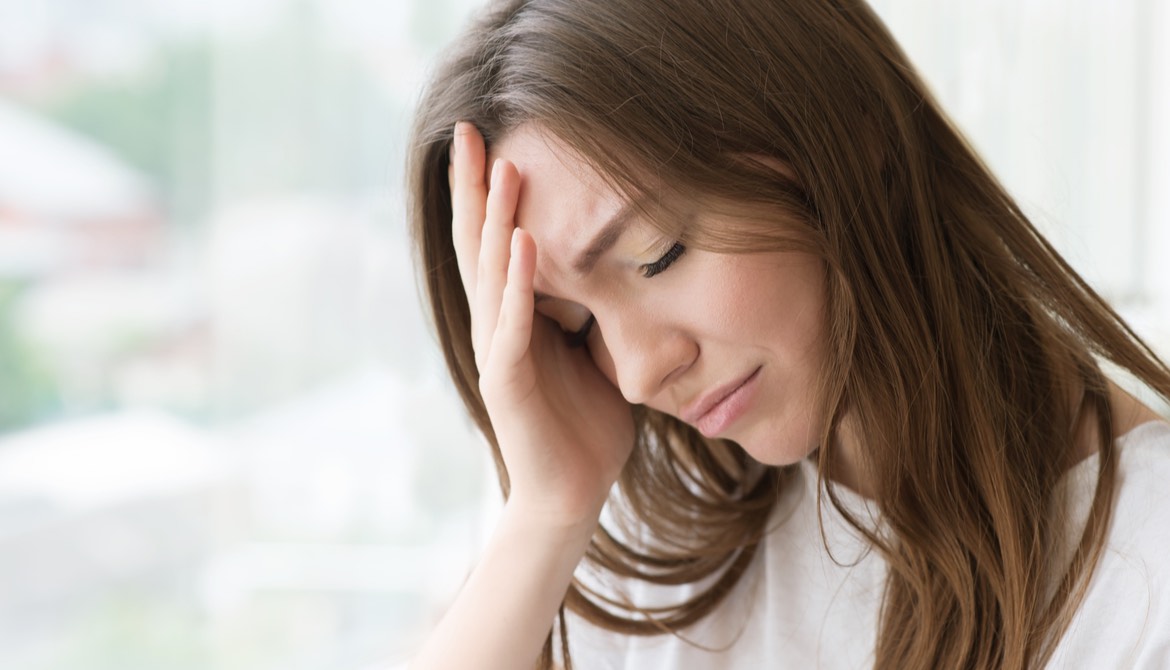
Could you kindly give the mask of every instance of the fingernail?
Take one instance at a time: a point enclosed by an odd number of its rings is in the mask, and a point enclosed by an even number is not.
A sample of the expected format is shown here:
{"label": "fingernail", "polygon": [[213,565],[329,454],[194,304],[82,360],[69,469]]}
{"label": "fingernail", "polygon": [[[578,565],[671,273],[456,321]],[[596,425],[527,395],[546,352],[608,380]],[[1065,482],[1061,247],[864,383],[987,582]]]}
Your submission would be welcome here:
{"label": "fingernail", "polygon": [[496,158],[493,162],[492,170],[490,180],[491,185],[495,185],[499,177],[499,173],[501,172],[501,160]]}
{"label": "fingernail", "polygon": [[511,239],[511,253],[514,257],[518,252],[519,240],[518,232],[519,234],[519,228],[514,228],[512,232]]}
{"label": "fingernail", "polygon": [[455,157],[460,135],[460,122],[457,122],[454,127],[451,140],[449,147],[449,159],[453,162]]}

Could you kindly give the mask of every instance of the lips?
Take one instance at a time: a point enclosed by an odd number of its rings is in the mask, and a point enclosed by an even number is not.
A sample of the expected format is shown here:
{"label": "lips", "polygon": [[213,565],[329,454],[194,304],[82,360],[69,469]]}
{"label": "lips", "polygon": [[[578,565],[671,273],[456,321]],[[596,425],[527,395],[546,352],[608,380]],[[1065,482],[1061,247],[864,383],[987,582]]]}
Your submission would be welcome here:
{"label": "lips", "polygon": [[707,437],[713,437],[746,410],[754,390],[756,380],[761,368],[757,368],[746,375],[708,391],[682,408],[680,418],[684,421],[699,428]]}

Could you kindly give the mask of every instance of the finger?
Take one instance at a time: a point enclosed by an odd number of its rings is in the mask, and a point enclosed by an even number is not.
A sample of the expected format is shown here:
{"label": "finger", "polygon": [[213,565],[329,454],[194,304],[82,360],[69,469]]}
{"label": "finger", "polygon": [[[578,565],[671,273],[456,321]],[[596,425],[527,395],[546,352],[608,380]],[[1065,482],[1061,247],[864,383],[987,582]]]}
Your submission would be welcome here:
{"label": "finger", "polygon": [[533,240],[528,233],[519,229],[513,229],[506,285],[501,303],[499,317],[492,344],[492,365],[497,365],[504,369],[513,369],[527,353],[531,344],[534,315],[534,303],[533,282],[535,271],[536,248]]}
{"label": "finger", "polygon": [[485,148],[483,138],[472,123],[460,122],[455,125],[451,147],[451,160],[448,172],[452,196],[452,235],[458,264],[466,295],[470,305],[475,293],[475,280],[480,249],[480,237],[484,221],[487,186],[484,182],[485,164]]}
{"label": "finger", "polygon": [[476,278],[475,309],[473,313],[473,337],[485,359],[489,352],[498,318],[507,278],[511,242],[519,185],[519,176],[512,164],[505,160],[497,160],[493,167],[490,187],[487,199],[486,212],[480,244],[480,252]]}

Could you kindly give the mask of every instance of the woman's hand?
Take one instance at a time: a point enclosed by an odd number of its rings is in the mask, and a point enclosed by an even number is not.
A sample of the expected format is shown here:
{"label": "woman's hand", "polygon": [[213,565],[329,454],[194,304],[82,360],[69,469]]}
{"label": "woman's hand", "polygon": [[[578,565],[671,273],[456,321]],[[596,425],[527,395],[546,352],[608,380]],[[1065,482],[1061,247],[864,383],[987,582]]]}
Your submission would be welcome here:
{"label": "woman's hand", "polygon": [[450,172],[453,213],[453,237],[459,268],[471,311],[473,344],[480,377],[480,388],[511,482],[510,504],[559,525],[595,519],[635,442],[631,408],[618,391],[600,372],[585,348],[570,348],[561,329],[550,320],[534,313],[534,284],[537,250],[533,238],[514,224],[521,178],[514,165],[505,160],[495,160],[489,184],[485,183],[486,156],[483,138],[470,122],[456,125]]}

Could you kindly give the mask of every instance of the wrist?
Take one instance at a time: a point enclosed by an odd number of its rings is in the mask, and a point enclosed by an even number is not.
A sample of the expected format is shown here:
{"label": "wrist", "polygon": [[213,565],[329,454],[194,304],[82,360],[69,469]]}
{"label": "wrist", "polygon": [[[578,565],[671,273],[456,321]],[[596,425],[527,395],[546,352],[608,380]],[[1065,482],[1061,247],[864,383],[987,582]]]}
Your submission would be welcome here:
{"label": "wrist", "polygon": [[518,492],[513,492],[505,503],[503,514],[517,528],[527,528],[544,533],[550,533],[566,536],[583,536],[588,540],[596,527],[605,502],[604,497],[594,501],[571,505],[550,501],[536,497],[530,497]]}

